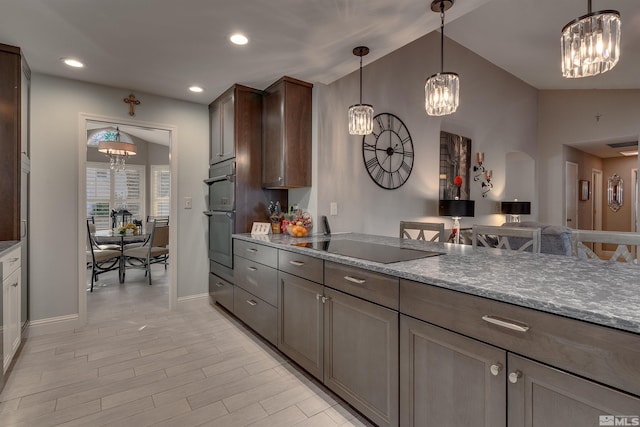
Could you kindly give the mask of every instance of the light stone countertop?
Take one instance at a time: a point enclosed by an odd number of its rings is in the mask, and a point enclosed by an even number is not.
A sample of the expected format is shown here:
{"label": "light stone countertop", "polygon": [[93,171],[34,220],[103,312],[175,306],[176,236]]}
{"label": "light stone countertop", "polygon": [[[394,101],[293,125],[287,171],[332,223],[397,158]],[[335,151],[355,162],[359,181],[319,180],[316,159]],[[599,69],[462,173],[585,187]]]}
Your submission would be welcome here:
{"label": "light stone countertop", "polygon": [[299,243],[326,240],[325,236],[320,235],[303,238],[295,238],[287,235],[253,236],[249,234],[233,234],[234,238],[245,240],[341,263],[466,293],[614,328],[640,334],[640,266],[619,262],[591,261],[558,255],[524,253],[499,249],[479,248],[474,249],[470,246],[428,242],[352,233],[331,235],[332,240],[346,239],[409,248],[444,252],[444,255],[409,261],[383,264],[293,245]]}
{"label": "light stone countertop", "polygon": [[0,258],[13,249],[20,245],[20,241],[0,241]]}

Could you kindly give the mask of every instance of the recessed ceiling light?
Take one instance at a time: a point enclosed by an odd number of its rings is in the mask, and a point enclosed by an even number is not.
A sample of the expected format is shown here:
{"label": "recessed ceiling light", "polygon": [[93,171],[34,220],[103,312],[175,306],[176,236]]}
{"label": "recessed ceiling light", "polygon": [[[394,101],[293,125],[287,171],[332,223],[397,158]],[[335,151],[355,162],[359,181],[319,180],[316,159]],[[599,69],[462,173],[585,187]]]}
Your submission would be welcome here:
{"label": "recessed ceiling light", "polygon": [[71,67],[78,68],[83,68],[84,66],[84,64],[80,61],[76,59],[72,58],[64,58],[62,59],[65,64]]}
{"label": "recessed ceiling light", "polygon": [[194,86],[196,85],[189,87],[189,89],[190,91],[198,93],[203,92],[203,88],[198,86]]}
{"label": "recessed ceiling light", "polygon": [[638,150],[633,150],[635,151],[626,151],[618,152],[624,156],[634,156],[638,155]]}
{"label": "recessed ceiling light", "polygon": [[237,33],[230,36],[230,41],[235,44],[238,45],[245,45],[248,43],[248,39],[245,35],[238,33]]}

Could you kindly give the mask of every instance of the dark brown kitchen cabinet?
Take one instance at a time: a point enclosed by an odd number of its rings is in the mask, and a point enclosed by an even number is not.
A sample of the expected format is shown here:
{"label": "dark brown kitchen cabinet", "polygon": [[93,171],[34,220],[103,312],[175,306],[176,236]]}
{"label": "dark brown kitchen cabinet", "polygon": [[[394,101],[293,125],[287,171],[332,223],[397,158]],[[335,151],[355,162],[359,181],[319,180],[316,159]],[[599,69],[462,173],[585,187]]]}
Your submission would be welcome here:
{"label": "dark brown kitchen cabinet", "polygon": [[[210,149],[211,157],[210,164],[217,163],[235,157],[235,99],[236,91],[241,90],[237,85],[229,89],[225,92],[209,106],[210,122]],[[244,102],[240,99],[239,102]],[[239,107],[245,107],[244,105]]]}
{"label": "dark brown kitchen cabinet", "polygon": [[429,324],[401,314],[400,326],[400,426],[407,427],[455,426],[460,427],[506,427],[506,389],[506,351]]}
{"label": "dark brown kitchen cabinet", "polygon": [[399,414],[398,395],[399,380],[398,367],[398,312],[329,288],[325,286],[324,333],[324,384],[361,412],[378,426],[397,426]]}
{"label": "dark brown kitchen cabinet", "polygon": [[265,91],[263,109],[263,187],[268,188],[298,188],[311,186],[311,132],[312,110],[312,84],[286,76],[269,86]]}
{"label": "dark brown kitchen cabinet", "polygon": [[22,79],[26,78],[28,74],[23,75],[23,66],[27,66],[23,60],[20,48],[8,45],[0,44],[0,105],[4,108],[0,108],[0,163],[0,200],[2,204],[0,211],[0,241],[21,240],[21,177],[22,159],[21,152],[28,150],[28,145],[22,148],[21,139],[22,128],[21,121],[26,121],[22,106],[23,99],[21,91],[24,86]]}

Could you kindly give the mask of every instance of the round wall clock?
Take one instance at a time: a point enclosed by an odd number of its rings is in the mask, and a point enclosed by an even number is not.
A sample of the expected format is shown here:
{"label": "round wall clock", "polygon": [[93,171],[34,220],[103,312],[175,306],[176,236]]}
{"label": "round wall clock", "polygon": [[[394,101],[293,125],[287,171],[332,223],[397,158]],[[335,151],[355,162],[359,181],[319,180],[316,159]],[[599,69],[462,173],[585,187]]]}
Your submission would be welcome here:
{"label": "round wall clock", "polygon": [[386,189],[396,189],[403,185],[408,179],[412,171],[414,156],[412,140],[409,131],[403,122],[396,116],[390,113],[380,113],[373,118],[373,133],[363,136],[363,160],[368,173],[374,182],[379,186]]}

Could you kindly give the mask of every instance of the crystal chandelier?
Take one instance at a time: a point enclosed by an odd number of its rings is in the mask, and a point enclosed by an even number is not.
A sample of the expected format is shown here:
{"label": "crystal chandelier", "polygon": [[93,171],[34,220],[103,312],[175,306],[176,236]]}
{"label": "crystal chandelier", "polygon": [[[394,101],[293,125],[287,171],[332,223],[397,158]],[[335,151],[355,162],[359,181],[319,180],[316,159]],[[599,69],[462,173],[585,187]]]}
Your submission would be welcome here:
{"label": "crystal chandelier", "polygon": [[349,134],[354,135],[365,135],[370,134],[373,130],[373,115],[374,111],[371,105],[362,103],[362,57],[369,53],[369,48],[364,46],[360,46],[353,49],[353,54],[360,57],[360,104],[352,105],[349,109],[348,115],[349,121]]}
{"label": "crystal chandelier", "polygon": [[117,127],[115,132],[111,131],[105,131],[98,144],[98,151],[107,155],[110,161],[110,169],[116,171],[123,171],[125,168],[125,161],[128,156],[136,155],[136,146],[131,142],[126,142],[125,140],[132,141],[129,137],[121,133]]}
{"label": "crystal chandelier", "polygon": [[433,0],[431,4],[431,10],[440,13],[441,21],[441,65],[440,72],[431,76],[426,80],[425,87],[425,108],[428,115],[435,116],[441,116],[450,114],[455,112],[459,104],[459,78],[458,74],[450,72],[443,72],[444,42],[444,12],[453,6],[454,0]]}
{"label": "crystal chandelier", "polygon": [[565,78],[577,78],[597,75],[610,70],[617,64],[620,54],[620,44],[621,24],[619,11],[607,10],[592,12],[592,1],[588,0],[588,13],[565,25],[562,31],[561,41],[562,57],[562,73]]}

